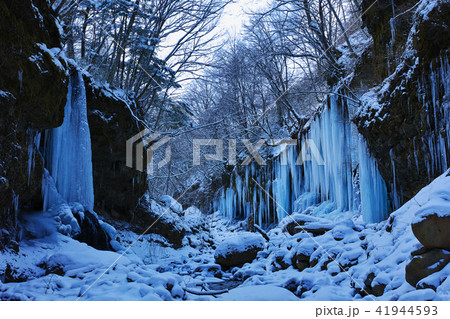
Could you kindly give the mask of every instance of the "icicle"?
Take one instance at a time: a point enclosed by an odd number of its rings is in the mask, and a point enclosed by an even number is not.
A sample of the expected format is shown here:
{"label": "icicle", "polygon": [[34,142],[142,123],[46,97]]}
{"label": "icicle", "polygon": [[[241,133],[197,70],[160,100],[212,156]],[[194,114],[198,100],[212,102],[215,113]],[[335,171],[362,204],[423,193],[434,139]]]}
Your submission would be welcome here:
{"label": "icicle", "polygon": [[290,196],[291,198],[290,187],[290,183],[289,168],[287,165],[287,151],[285,150],[280,153],[279,158],[275,162],[275,179],[273,183],[274,192],[274,197],[276,204],[277,220],[279,221],[287,215],[291,213]]}
{"label": "icicle", "polygon": [[419,166],[417,153],[416,148],[416,141],[415,143],[416,137],[414,137],[413,140],[413,148],[415,163],[417,169],[417,173],[419,173]]}
{"label": "icicle", "polygon": [[35,152],[39,147],[40,142],[41,134],[40,132],[36,133],[37,134],[33,136],[33,132],[31,132],[31,141],[29,142],[28,149],[28,176],[27,185],[31,184],[30,183],[31,173],[34,168],[35,164]]}
{"label": "icicle", "polygon": [[387,62],[387,66],[388,76],[390,76],[392,72],[391,67],[393,64],[395,69],[394,44],[395,46],[395,21],[392,17],[389,21],[391,34],[391,38],[388,44],[386,44],[387,50],[387,58],[386,56]]}
{"label": "icicle", "polygon": [[33,142],[30,142],[28,146],[28,176],[27,183],[28,187],[30,183],[31,172],[34,165],[34,146]]}
{"label": "icicle", "polygon": [[392,191],[391,195],[392,199],[392,205],[394,210],[398,209],[400,205],[399,200],[397,189],[396,178],[395,167],[395,163],[393,157],[393,153],[392,148],[389,152],[391,163],[393,178]]}
{"label": "icicle", "polygon": [[359,161],[360,183],[361,205],[361,209],[364,221],[372,223],[379,222],[387,218],[388,212],[387,190],[385,182],[379,173],[376,161],[371,157],[363,137],[361,135],[359,143]]}
{"label": "icicle", "polygon": [[307,162],[303,167],[306,185],[306,191],[315,193],[321,196],[321,201],[331,200],[336,203],[336,209],[340,211],[347,211],[351,209],[353,200],[351,166],[351,153],[349,147],[351,140],[348,124],[348,119],[344,117],[343,105],[338,105],[338,99],[336,95],[331,95],[329,99],[330,103],[330,107],[324,110],[320,116],[312,123],[307,138],[313,141],[318,148],[325,162],[324,167],[315,161]]}
{"label": "icicle", "polygon": [[448,161],[450,149],[450,127],[449,104],[446,98],[450,93],[449,88],[450,79],[448,58],[444,53],[440,58],[430,63],[429,68],[429,77],[425,77],[426,71],[419,82],[420,92],[424,92],[419,96],[420,102],[424,105],[426,112],[426,126],[428,129],[421,139],[423,156],[425,157],[421,159],[424,163],[428,180],[431,181],[432,178],[444,172],[448,167]]}
{"label": "icicle", "polygon": [[19,92],[22,93],[23,76],[23,71],[21,70],[18,71],[19,88]]}
{"label": "icicle", "polygon": [[14,214],[15,220],[15,225],[19,224],[18,223],[19,204],[19,195],[12,191],[13,192],[12,197],[12,206]]}

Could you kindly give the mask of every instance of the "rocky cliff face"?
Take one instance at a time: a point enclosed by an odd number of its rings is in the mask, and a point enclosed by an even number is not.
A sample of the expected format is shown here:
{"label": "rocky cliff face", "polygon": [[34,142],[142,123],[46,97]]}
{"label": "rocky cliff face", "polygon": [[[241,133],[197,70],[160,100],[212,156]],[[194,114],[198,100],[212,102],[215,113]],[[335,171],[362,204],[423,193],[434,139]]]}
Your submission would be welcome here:
{"label": "rocky cliff face", "polygon": [[[392,6],[387,5],[392,1],[379,1],[382,5],[375,6],[368,11],[365,22],[374,40],[372,51],[375,74],[378,70],[377,76],[385,77],[378,86],[372,89],[362,97],[364,103],[363,108],[355,120],[359,130],[367,140],[369,146],[379,165],[380,172],[386,182],[394,209],[413,197],[418,191],[443,172],[450,162],[448,68],[450,36],[450,3],[446,1],[422,1],[416,5],[417,1],[395,1],[394,11],[399,17],[392,20]],[[381,18],[384,26],[391,24],[392,31],[381,26]],[[389,46],[394,46],[394,51],[388,52]],[[387,54],[388,59],[377,59]],[[371,73],[367,70],[361,73]]]}
{"label": "rocky cliff face", "polygon": [[133,113],[134,103],[123,96],[117,96],[118,93],[108,88],[96,85],[91,77],[85,75],[86,92],[88,111],[88,118],[91,134],[95,204],[95,211],[107,213],[116,218],[131,220],[140,198],[147,189],[146,174],[126,166],[126,141],[145,128]]}
{"label": "rocky cliff face", "polygon": [[[41,187],[44,164],[38,149],[43,147],[45,130],[60,126],[64,118],[64,107],[66,103],[70,69],[77,68],[72,62],[69,66],[62,50],[60,28],[47,1],[43,0],[0,0],[0,71],[0,228],[7,228],[13,235],[16,227],[17,212],[22,208],[42,210]],[[143,129],[130,110],[134,106],[124,97],[117,97],[111,89],[96,85],[90,76],[85,75],[86,92],[93,159],[93,171],[95,194],[95,209],[99,212],[106,212],[116,218],[130,220],[141,196],[146,191],[146,175],[125,166],[126,140]]]}
{"label": "rocky cliff face", "polygon": [[30,206],[35,208],[40,206],[40,193],[43,168],[42,159],[37,150],[39,132],[62,124],[68,84],[68,73],[66,64],[59,54],[61,52],[60,35],[56,21],[46,0],[0,0],[0,32],[1,36],[0,55],[0,166],[0,226],[14,232],[16,214],[20,206]]}

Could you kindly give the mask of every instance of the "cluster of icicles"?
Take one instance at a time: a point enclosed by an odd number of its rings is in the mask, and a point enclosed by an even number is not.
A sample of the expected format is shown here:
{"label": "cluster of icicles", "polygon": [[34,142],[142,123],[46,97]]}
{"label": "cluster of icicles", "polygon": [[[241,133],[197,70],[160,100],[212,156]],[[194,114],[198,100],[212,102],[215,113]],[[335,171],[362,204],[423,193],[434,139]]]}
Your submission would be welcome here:
{"label": "cluster of icicles", "polygon": [[[361,205],[364,217],[367,221],[376,222],[386,218],[388,211],[388,203],[386,185],[379,173],[375,160],[370,156],[363,138],[357,134],[348,117],[348,113],[343,106],[347,107],[345,99],[337,95],[330,95],[325,109],[309,123],[309,128],[301,139],[313,142],[321,157],[308,156],[302,151],[302,160],[298,161],[299,147],[288,146],[266,166],[250,165],[244,168],[243,178],[235,169],[228,188],[222,190],[221,196],[215,203],[215,208],[231,219],[242,219],[254,214],[256,224],[267,225],[277,222],[293,212],[305,212],[308,208],[311,214],[337,219],[347,212],[353,212]],[[359,165],[359,191],[353,181],[355,167]]]}
{"label": "cluster of icicles", "polygon": [[[372,223],[386,219],[390,210],[397,209],[403,201],[402,190],[397,187],[394,160],[390,162],[393,178],[388,194],[386,184],[379,172],[376,160],[371,156],[365,141],[351,121],[349,114],[348,100],[339,95],[330,94],[326,106],[321,113],[309,122],[306,132],[299,141],[312,140],[317,147],[324,161],[323,165],[312,158],[301,165],[296,164],[300,147],[289,146],[266,166],[257,166],[253,164],[243,168],[235,169],[229,185],[223,189],[213,207],[229,219],[244,219],[253,214],[255,223],[266,226],[277,222],[293,212],[300,212],[332,219],[339,219],[360,214],[365,222]],[[437,67],[430,64],[430,78],[424,79],[419,85],[423,92],[418,95],[429,114],[423,126],[429,128],[421,140],[422,149],[420,154],[428,154],[419,159],[417,150],[407,164],[419,168],[419,160],[425,164],[429,180],[448,168],[448,156],[450,152],[450,106],[447,99],[441,104],[443,87],[444,96],[450,96],[449,60],[445,57],[436,62]]]}

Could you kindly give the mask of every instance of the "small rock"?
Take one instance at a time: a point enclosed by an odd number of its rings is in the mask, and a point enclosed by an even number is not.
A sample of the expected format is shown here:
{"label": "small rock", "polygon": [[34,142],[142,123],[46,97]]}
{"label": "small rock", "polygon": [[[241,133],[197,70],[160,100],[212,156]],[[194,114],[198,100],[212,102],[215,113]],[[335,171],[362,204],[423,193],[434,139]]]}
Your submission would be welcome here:
{"label": "small rock", "polygon": [[386,287],[386,284],[380,283],[373,285],[373,282],[376,276],[372,271],[366,278],[364,281],[364,289],[356,289],[358,290],[360,294],[365,295],[369,294],[378,297],[383,295]]}
{"label": "small rock", "polygon": [[429,250],[425,247],[423,246],[419,248],[411,253],[411,256],[416,256],[421,255],[427,252]]}
{"label": "small rock", "polygon": [[290,264],[289,263],[285,261],[284,256],[277,256],[275,259],[276,263],[280,266],[280,269],[286,269],[290,267]]}
{"label": "small rock", "polygon": [[298,254],[295,254],[292,260],[292,265],[293,263],[294,267],[300,271],[302,271],[307,268],[311,267],[310,260],[310,256],[309,256],[302,253]]}

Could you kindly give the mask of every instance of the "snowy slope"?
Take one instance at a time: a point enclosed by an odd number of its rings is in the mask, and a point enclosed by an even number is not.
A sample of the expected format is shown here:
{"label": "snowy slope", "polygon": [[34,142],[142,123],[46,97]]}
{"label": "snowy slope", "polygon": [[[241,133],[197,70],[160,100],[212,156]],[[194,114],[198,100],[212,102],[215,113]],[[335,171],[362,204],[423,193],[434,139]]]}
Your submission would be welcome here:
{"label": "snowy slope", "polygon": [[[10,249],[1,253],[0,264],[0,300],[104,300],[354,300],[450,300],[450,266],[424,280],[439,287],[435,291],[431,289],[416,290],[405,281],[405,267],[411,259],[411,253],[421,246],[411,231],[411,222],[425,213],[439,209],[441,215],[450,213],[450,170],[418,193],[414,198],[392,214],[389,220],[379,224],[367,224],[349,219],[336,222],[309,216],[292,216],[308,231],[291,235],[281,229],[293,220],[289,216],[277,227],[269,232],[270,241],[253,262],[224,271],[214,261],[215,248],[242,233],[242,224],[232,225],[217,213],[209,216],[200,215],[193,207],[186,210],[186,227],[194,230],[187,233],[181,249],[173,249],[163,237],[153,234],[142,237],[126,229],[126,224],[116,225],[119,252],[99,251],[62,234],[48,224],[49,219],[40,213],[29,217],[33,222],[27,226],[41,237],[22,241],[18,253]],[[309,266],[300,271],[294,267],[295,256],[309,256]],[[215,296],[194,294],[185,290],[196,292],[230,290]],[[381,285],[385,286],[383,294],[377,297],[373,294]],[[197,228],[189,228],[194,214]],[[319,231],[325,232],[314,237],[310,232]]]}
{"label": "snowy slope", "polygon": [[[314,237],[309,233],[301,232],[292,236],[276,228],[269,232],[270,240],[269,249],[259,253],[259,258],[251,264],[246,265],[235,274],[247,279],[243,286],[262,285],[274,285],[288,288],[302,299],[311,300],[443,300],[450,300],[450,282],[447,278],[450,273],[450,265],[446,266],[442,271],[430,276],[427,281],[441,284],[436,291],[429,289],[416,290],[405,281],[405,267],[411,259],[411,253],[421,246],[413,234],[411,228],[412,221],[425,210],[428,211],[436,209],[449,215],[450,211],[450,176],[448,171],[422,190],[412,199],[392,214],[389,220],[380,224],[356,224],[350,220],[342,221],[336,224],[333,229],[322,235]],[[310,255],[311,266],[300,272],[292,266],[292,257],[296,254]],[[363,296],[379,284],[386,285],[382,296],[377,297],[373,295]],[[373,279],[367,288],[367,277]],[[290,216],[283,223],[290,222]],[[316,262],[314,266],[312,260]]]}

